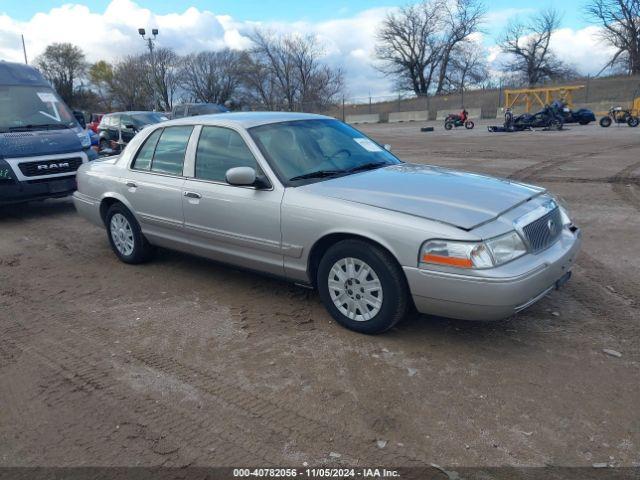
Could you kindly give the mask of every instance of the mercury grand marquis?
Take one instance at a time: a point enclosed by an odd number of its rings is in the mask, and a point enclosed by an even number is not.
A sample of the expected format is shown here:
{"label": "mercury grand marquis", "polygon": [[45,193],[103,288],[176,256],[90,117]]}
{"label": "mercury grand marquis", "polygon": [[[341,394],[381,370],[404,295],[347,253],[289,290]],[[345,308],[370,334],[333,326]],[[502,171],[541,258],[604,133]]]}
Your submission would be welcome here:
{"label": "mercury grand marquis", "polygon": [[413,307],[425,314],[472,320],[490,320],[508,317],[530,306],[569,279],[582,237],[561,203],[544,189],[509,180],[428,165],[406,163],[356,129],[333,118],[311,114],[251,112],[192,117],[157,124],[141,130],[118,157],[82,165],[77,173],[78,189],[73,198],[80,215],[105,228],[113,251],[123,262],[135,264],[148,260],[157,246],[177,250],[280,277],[316,289],[330,314],[343,326],[364,333],[381,333],[400,321]]}

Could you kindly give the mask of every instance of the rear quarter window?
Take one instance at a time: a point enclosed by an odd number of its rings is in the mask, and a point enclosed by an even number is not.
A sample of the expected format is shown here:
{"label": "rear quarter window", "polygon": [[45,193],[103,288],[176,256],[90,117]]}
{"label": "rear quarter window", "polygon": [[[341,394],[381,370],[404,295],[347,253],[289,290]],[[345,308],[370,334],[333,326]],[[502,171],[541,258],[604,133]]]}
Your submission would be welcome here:
{"label": "rear quarter window", "polygon": [[147,138],[137,154],[132,165],[132,169],[150,171],[151,161],[152,161],[156,146],[163,129],[160,128],[155,131]]}

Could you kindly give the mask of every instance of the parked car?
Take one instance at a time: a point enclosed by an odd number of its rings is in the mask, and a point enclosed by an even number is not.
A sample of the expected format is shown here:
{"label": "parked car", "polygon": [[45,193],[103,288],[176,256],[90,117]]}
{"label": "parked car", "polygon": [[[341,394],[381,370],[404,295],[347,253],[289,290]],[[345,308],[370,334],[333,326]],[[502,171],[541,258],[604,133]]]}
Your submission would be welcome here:
{"label": "parked car", "polygon": [[100,138],[100,144],[101,150],[109,147],[110,141],[117,142],[121,141],[126,144],[129,143],[136,134],[146,126],[168,120],[164,114],[148,111],[128,111],[106,114],[103,116],[98,127],[98,134]]}
{"label": "parked car", "polygon": [[90,121],[87,127],[95,133],[98,133],[98,127],[104,115],[104,113],[93,113],[92,115],[91,113]]}
{"label": "parked car", "polygon": [[425,165],[403,163],[383,147],[350,126],[332,118],[312,114],[252,112],[224,114],[174,120],[146,129],[132,140],[120,156],[80,168],[79,187],[73,198],[79,214],[106,229],[113,252],[125,263],[139,263],[150,258],[154,246],[167,247],[281,277],[317,289],[329,313],[343,326],[366,334],[388,330],[415,305],[419,312],[463,319],[486,320],[507,317],[525,309],[568,280],[581,243],[581,232],[571,221],[565,209],[545,189],[508,180]]}
{"label": "parked car", "polygon": [[0,204],[67,196],[76,189],[76,168],[98,156],[90,149],[91,143],[88,134],[81,128],[72,112],[37,70],[27,65],[0,61]]}
{"label": "parked car", "polygon": [[171,118],[174,119],[187,117],[200,115],[225,113],[230,111],[225,106],[217,104],[207,103],[187,103],[179,105],[173,107],[171,114]]}

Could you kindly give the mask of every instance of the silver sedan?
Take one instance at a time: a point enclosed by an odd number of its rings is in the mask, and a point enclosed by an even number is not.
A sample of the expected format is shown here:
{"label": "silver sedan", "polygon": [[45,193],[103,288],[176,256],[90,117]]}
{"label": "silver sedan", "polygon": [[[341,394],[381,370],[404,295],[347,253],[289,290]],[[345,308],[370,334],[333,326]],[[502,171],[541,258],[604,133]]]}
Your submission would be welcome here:
{"label": "silver sedan", "polygon": [[113,252],[125,263],[140,263],[150,258],[155,246],[178,250],[284,278],[317,289],[329,313],[343,326],[366,334],[388,330],[415,307],[419,312],[462,319],[487,320],[509,317],[527,307],[567,281],[581,243],[581,234],[559,202],[542,188],[477,174],[458,172],[434,166],[403,163],[385,148],[351,127],[330,117],[291,113],[230,113],[169,121],[146,128],[135,137],[120,156],[81,166],[74,202],[81,215],[106,229]]}

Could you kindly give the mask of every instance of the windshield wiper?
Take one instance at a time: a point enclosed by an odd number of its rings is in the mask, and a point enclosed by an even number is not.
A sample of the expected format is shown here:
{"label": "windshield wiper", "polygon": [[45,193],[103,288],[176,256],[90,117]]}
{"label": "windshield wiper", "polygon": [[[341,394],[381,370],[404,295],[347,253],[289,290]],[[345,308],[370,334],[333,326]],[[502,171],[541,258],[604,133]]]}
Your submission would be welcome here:
{"label": "windshield wiper", "polygon": [[342,170],[319,170],[315,171],[293,177],[288,180],[291,181],[316,178],[322,178],[336,175],[341,174],[346,172]]}
{"label": "windshield wiper", "polygon": [[373,162],[367,163],[353,167],[347,170],[344,171],[348,173],[353,173],[361,171],[370,170],[371,170],[385,166],[389,165],[388,163],[384,161],[379,161],[381,162]]}
{"label": "windshield wiper", "polygon": [[25,131],[43,129],[49,130],[52,129],[65,129],[69,127],[64,124],[60,123],[51,123],[49,124],[30,124],[21,126],[11,127],[8,128],[8,131],[13,132]]}

